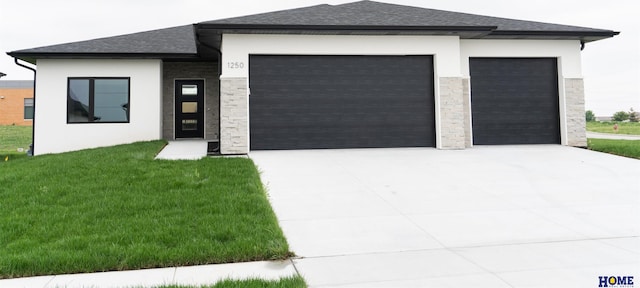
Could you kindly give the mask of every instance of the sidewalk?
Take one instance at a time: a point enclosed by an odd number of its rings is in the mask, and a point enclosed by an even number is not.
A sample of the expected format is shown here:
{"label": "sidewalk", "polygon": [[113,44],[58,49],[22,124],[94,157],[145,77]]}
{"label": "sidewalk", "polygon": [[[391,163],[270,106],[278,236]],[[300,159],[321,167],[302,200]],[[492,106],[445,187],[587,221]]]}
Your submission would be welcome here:
{"label": "sidewalk", "polygon": [[603,139],[622,140],[640,140],[640,135],[636,135],[618,134],[603,133],[591,132],[587,132],[587,138]]}
{"label": "sidewalk", "polygon": [[269,261],[238,263],[182,267],[165,268],[125,271],[44,276],[0,280],[0,288],[51,288],[58,287],[73,288],[78,287],[113,288],[136,287],[158,287],[162,285],[187,285],[197,287],[204,285],[211,285],[226,279],[242,279],[257,278],[267,280],[274,280],[295,275],[297,272],[291,260],[283,261]]}

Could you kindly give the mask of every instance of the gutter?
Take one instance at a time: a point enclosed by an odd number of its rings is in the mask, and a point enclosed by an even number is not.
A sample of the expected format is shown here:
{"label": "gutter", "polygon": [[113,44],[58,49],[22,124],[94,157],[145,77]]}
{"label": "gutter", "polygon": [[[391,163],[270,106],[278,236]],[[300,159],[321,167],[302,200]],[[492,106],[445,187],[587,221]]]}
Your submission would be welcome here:
{"label": "gutter", "polygon": [[297,25],[263,24],[202,23],[198,23],[198,29],[205,29],[218,30],[222,33],[230,33],[253,34],[283,32],[286,34],[311,33],[320,34],[324,33],[331,34],[350,33],[368,35],[412,34],[427,35],[458,35],[463,39],[479,39],[483,38],[490,39],[496,38],[513,39],[578,39],[587,42],[595,41],[616,36],[621,33],[609,30],[575,31],[529,30],[500,30],[498,26],[387,26],[365,25]]}
{"label": "gutter", "polygon": [[102,58],[111,59],[190,59],[188,58],[198,59],[197,54],[193,53],[109,53],[71,52],[24,52],[17,51],[6,53],[10,56],[16,58],[21,58],[21,60],[34,64],[30,61],[26,60],[45,59],[49,58],[56,59],[98,59]]}
{"label": "gutter", "polygon": [[503,30],[499,31],[494,31],[487,35],[486,39],[541,39],[560,40],[565,39],[570,40],[581,40],[581,49],[584,49],[584,44],[586,43],[614,37],[620,34],[620,32],[607,30],[591,31],[510,31]]}
{"label": "gutter", "polygon": [[496,26],[390,26],[368,25],[291,25],[269,24],[235,24],[213,23],[199,23],[197,29],[204,29],[227,30],[283,30],[306,31],[392,31],[434,31],[457,32],[462,32],[466,31],[477,32],[481,31],[486,32],[494,31],[499,28]]}
{"label": "gutter", "polygon": [[221,154],[221,107],[222,109],[221,102],[221,82],[220,77],[222,73],[222,52],[217,48],[213,46],[206,43],[200,41],[200,35],[197,33],[198,29],[198,25],[194,25],[194,34],[197,46],[202,46],[208,48],[212,50],[217,54],[218,58],[217,62],[218,88],[218,101],[219,99],[218,108],[218,125],[217,138],[218,144],[217,151],[212,151],[215,153]]}
{"label": "gutter", "polygon": [[19,66],[32,71],[34,76],[33,77],[33,109],[32,130],[32,143],[31,143],[29,151],[27,153],[28,156],[34,156],[35,139],[36,111],[36,83],[37,73],[36,69],[33,68],[20,63],[19,64],[18,58],[14,58],[14,63]]}

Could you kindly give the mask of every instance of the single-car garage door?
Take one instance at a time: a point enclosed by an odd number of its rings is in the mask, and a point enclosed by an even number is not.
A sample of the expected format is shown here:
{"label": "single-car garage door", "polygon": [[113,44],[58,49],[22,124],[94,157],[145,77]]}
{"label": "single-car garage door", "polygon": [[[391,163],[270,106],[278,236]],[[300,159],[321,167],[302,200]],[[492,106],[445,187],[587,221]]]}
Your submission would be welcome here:
{"label": "single-car garage door", "polygon": [[282,149],[403,147],[435,147],[433,68],[432,56],[313,56],[251,55],[249,75],[250,146],[251,150]]}
{"label": "single-car garage door", "polygon": [[553,58],[470,58],[473,141],[475,145],[492,144],[560,144],[557,59]]}

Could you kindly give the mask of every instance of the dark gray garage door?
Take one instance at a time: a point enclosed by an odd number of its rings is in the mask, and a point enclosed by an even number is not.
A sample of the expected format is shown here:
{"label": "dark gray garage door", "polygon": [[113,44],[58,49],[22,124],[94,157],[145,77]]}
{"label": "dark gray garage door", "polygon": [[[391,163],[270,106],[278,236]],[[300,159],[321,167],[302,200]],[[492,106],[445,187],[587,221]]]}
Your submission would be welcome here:
{"label": "dark gray garage door", "polygon": [[252,55],[250,59],[250,141],[252,150],[279,149],[352,148],[384,147],[435,147],[433,80],[433,61],[431,56],[292,56]]}
{"label": "dark gray garage door", "polygon": [[471,58],[470,63],[473,138],[474,144],[480,145],[487,144],[560,144],[558,82],[556,58]]}

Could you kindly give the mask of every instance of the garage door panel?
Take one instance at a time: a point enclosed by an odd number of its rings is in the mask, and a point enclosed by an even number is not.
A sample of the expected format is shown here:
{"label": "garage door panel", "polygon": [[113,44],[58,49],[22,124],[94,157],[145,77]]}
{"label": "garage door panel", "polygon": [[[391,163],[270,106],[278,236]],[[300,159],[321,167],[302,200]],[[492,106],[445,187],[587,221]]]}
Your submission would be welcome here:
{"label": "garage door panel", "polygon": [[[273,116],[279,118],[270,121],[269,128],[283,128],[292,129],[299,127],[311,128],[315,127],[319,128],[324,127],[336,127],[344,130],[353,127],[372,127],[372,129],[380,129],[390,127],[398,127],[395,129],[413,129],[417,131],[425,130],[424,128],[415,124],[416,119],[408,117],[398,119],[397,115],[386,116],[381,114],[381,116],[361,114],[354,114],[350,115],[338,114],[306,113],[307,117],[292,121],[286,118],[298,117],[299,114],[289,113],[273,114]],[[430,120],[426,118],[418,119],[424,122]],[[341,125],[335,125],[336,121],[342,122]],[[393,133],[393,131],[383,131],[386,133]],[[269,130],[270,134],[275,131]]]}
{"label": "garage door panel", "polygon": [[[363,127],[343,127],[327,126],[323,127],[313,126],[303,126],[299,127],[289,127],[285,130],[281,129],[276,129],[270,133],[260,134],[252,134],[252,137],[258,138],[262,141],[268,143],[280,142],[283,139],[288,139],[287,149],[350,148],[379,148],[381,142],[394,147],[416,147],[415,143],[424,143],[423,137],[407,137],[406,134],[416,134],[415,130],[405,127],[388,127],[390,128],[399,128],[392,133],[388,133],[380,129],[375,129],[367,126]],[[317,145],[309,148],[309,142],[314,143],[321,143],[321,146]],[[332,137],[328,137],[325,135],[336,135]],[[324,130],[319,134],[318,130]],[[283,149],[281,148],[269,148],[272,149]]]}
{"label": "garage door panel", "polygon": [[262,55],[250,57],[250,125],[251,149],[288,149],[435,146],[435,136],[433,90],[433,64],[431,56],[285,56]]}
{"label": "garage door panel", "polygon": [[559,108],[557,76],[557,61],[553,58],[471,58],[470,63],[471,83],[473,139],[475,145],[492,144],[545,144],[560,143],[559,124]]}

